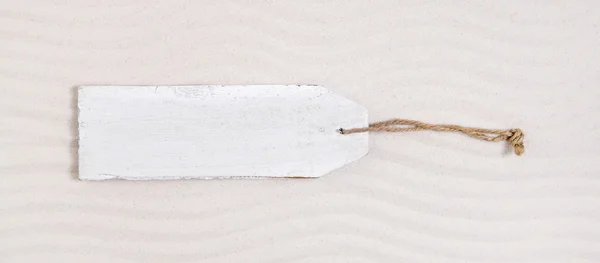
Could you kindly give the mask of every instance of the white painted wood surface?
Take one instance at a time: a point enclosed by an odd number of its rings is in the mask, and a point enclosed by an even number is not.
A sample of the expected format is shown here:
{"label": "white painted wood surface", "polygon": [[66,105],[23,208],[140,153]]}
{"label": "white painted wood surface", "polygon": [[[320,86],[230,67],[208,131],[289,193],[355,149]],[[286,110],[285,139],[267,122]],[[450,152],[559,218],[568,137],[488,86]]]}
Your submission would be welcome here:
{"label": "white painted wood surface", "polygon": [[341,135],[337,130],[342,127],[362,127],[367,125],[367,109],[320,86],[308,85],[253,85],[253,86],[105,86],[81,87],[78,92],[79,126],[79,178],[87,180],[121,179],[140,180],[236,178],[301,177],[318,177],[364,156],[368,150],[368,133]]}
{"label": "white painted wood surface", "polygon": [[[87,1],[63,0],[4,0],[0,6],[0,263],[60,262],[105,263],[385,263],[394,262],[426,263],[600,263],[600,70],[600,0],[525,1],[521,0],[441,1],[394,0],[382,1],[346,0],[259,1],[177,1],[119,0]],[[76,85],[162,85],[202,83],[236,84],[317,83],[366,107],[373,122],[395,117],[496,128],[520,127],[526,132],[526,154],[518,158],[501,143],[483,142],[452,133],[419,132],[398,134],[370,133],[369,155],[315,180],[187,180],[130,182],[121,180],[83,182],[78,179]]]}

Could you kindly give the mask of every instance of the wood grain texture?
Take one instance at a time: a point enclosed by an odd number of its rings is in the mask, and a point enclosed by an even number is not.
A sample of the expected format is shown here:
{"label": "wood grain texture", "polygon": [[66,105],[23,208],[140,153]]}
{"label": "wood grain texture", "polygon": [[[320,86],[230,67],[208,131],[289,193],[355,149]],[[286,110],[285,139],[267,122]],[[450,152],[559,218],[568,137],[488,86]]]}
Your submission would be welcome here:
{"label": "wood grain texture", "polygon": [[[64,1],[0,0],[0,262],[379,262],[600,262],[600,117],[600,48],[600,1],[235,1]],[[129,182],[124,181],[84,182],[77,180],[76,85],[105,85],[252,84],[282,84],[317,83],[368,108],[372,122],[396,117],[490,128],[521,127],[526,134],[526,155],[516,158],[503,145],[477,141],[459,135],[431,132],[371,135],[369,155],[318,180],[264,180]]]}
{"label": "wood grain texture", "polygon": [[208,86],[97,86],[79,87],[78,94],[79,179],[88,180],[124,179],[129,180],[152,180],[242,178],[320,177],[365,155],[368,151],[368,134],[341,135],[338,130],[342,127],[362,127],[368,125],[367,109],[322,87],[313,85],[274,85]]}

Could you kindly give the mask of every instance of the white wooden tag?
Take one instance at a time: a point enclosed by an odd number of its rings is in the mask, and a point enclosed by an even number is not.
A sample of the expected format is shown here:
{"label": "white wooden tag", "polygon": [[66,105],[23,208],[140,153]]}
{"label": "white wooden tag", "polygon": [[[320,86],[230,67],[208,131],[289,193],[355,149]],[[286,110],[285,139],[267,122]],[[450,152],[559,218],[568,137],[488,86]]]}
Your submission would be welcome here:
{"label": "white wooden tag", "polygon": [[80,88],[78,94],[79,126],[79,178],[86,180],[122,179],[141,180],[240,178],[318,177],[347,164],[365,155],[368,150],[368,133],[341,135],[337,130],[342,127],[362,127],[368,125],[367,109],[331,92],[320,86],[300,85],[261,85],[257,86],[88,86]]}

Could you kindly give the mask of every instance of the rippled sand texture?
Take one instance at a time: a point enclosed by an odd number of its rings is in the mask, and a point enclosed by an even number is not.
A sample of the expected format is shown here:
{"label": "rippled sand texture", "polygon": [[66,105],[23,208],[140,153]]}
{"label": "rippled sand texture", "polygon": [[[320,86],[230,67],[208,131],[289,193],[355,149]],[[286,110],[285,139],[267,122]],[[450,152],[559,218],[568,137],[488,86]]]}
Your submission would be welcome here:
{"label": "rippled sand texture", "polygon": [[[98,1],[2,1],[0,8],[0,262],[600,262],[600,1],[355,1],[213,1]],[[371,136],[371,151],[367,157],[318,180],[124,182],[81,182],[76,179],[75,86],[97,84],[321,84],[369,108],[372,121],[396,117],[495,128],[521,127],[526,133],[526,156],[517,158],[501,143],[480,142],[460,135],[435,133],[379,134]]]}

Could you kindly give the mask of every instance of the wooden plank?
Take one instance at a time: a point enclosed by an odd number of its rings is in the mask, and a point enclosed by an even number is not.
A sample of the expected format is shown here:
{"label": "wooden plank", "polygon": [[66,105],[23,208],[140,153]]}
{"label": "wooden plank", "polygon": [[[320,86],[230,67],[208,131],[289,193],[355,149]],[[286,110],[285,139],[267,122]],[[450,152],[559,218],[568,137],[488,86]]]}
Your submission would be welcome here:
{"label": "wooden plank", "polygon": [[301,85],[288,86],[278,85],[251,86],[88,86],[80,88],[78,94],[79,124],[79,179],[91,180],[119,179],[138,180],[237,178],[304,177],[318,177],[364,156],[368,150],[368,134],[341,135],[336,131],[341,127],[360,127],[368,124],[367,109],[319,86]]}

